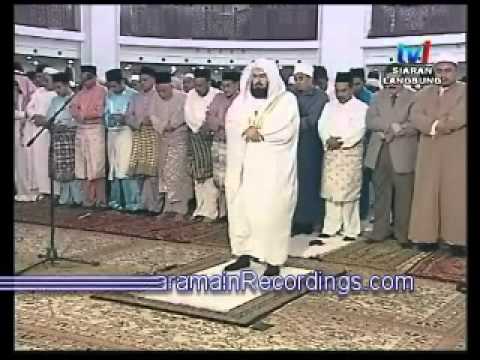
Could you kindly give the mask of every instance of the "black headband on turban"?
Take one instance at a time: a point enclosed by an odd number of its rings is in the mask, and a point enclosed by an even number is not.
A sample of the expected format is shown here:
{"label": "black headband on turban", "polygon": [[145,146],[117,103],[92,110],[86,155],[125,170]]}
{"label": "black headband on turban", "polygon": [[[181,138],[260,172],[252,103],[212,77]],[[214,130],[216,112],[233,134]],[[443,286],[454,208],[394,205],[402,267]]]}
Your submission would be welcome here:
{"label": "black headband on turban", "polygon": [[236,82],[240,81],[241,74],[238,72],[224,72],[222,75],[222,80],[230,80]]}
{"label": "black headband on turban", "polygon": [[106,79],[107,82],[114,81],[120,82],[122,79],[123,78],[121,69],[112,69],[108,71],[105,73]]}
{"label": "black headband on turban", "polygon": [[352,76],[350,72],[338,72],[336,75],[335,83],[344,82],[351,83],[352,81]]}
{"label": "black headband on turban", "polygon": [[208,80],[210,80],[211,73],[209,69],[196,69],[194,73],[195,78],[204,78]]}
{"label": "black headband on turban", "polygon": [[155,76],[156,82],[158,84],[167,84],[171,83],[171,74],[168,72],[157,72]]}
{"label": "black headband on turban", "polygon": [[96,76],[97,74],[97,70],[96,66],[90,65],[84,65],[80,67],[81,71],[81,73],[90,73]]}
{"label": "black headband on turban", "polygon": [[150,76],[154,78],[155,78],[156,74],[155,70],[152,68],[147,66],[143,66],[140,71],[140,75],[145,74]]}
{"label": "black headband on turban", "polygon": [[65,72],[61,72],[61,73],[52,74],[52,81],[55,82],[61,82],[65,84],[68,84],[70,80],[70,76],[69,74]]}
{"label": "black headband on turban", "polygon": [[351,68],[350,71],[352,78],[362,78],[360,79],[365,80],[365,72],[363,68]]}

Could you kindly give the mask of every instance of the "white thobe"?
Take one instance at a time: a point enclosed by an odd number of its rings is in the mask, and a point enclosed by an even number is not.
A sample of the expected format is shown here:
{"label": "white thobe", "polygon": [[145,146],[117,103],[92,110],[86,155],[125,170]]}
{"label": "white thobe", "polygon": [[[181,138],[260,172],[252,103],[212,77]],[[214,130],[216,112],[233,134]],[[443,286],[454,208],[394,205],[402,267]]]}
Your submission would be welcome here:
{"label": "white thobe", "polygon": [[[221,91],[210,86],[209,92],[203,97],[199,96],[195,90],[190,91],[187,95],[184,111],[185,111],[185,121],[193,133],[197,133],[205,121],[207,109],[215,96]],[[197,204],[193,216],[201,216],[216,220],[218,213],[218,208],[217,203],[219,195],[219,192],[215,185],[212,177],[202,182],[194,181],[195,196]]]}
{"label": "white thobe", "polygon": [[[318,128],[320,137],[325,148],[325,155],[321,194],[326,201],[326,212],[323,230],[323,234],[333,235],[340,231],[343,225],[343,235],[354,238],[359,235],[361,231],[359,211],[359,203],[362,175],[363,146],[361,141],[365,133],[366,125],[365,118],[368,107],[362,102],[354,98],[343,104],[335,100],[327,103],[320,118]],[[327,150],[327,140],[331,137],[339,137],[343,143],[341,149],[335,150]]]}
{"label": "white thobe", "polygon": [[22,107],[23,103],[24,103],[23,96],[19,93],[18,106],[15,112],[15,184],[17,193],[15,199],[23,201],[35,201],[38,192],[35,191],[37,187],[33,177],[33,163],[34,165],[33,153],[30,148],[26,147],[25,144],[28,139],[24,138],[30,134],[26,134],[22,137],[20,132],[21,130],[21,124],[26,118],[26,114]]}
{"label": "white thobe", "polygon": [[[42,134],[36,139],[35,143],[31,145],[34,161],[33,168],[34,178],[40,193],[46,194],[50,194],[50,180],[48,174],[48,159],[50,140],[50,136],[49,131],[44,130]],[[31,119],[35,115],[39,115],[46,116],[49,107],[52,100],[57,94],[53,91],[49,91],[43,87],[40,87],[34,92],[30,101],[27,106],[26,111],[28,120],[25,129],[25,139],[27,141],[37,133],[42,128],[36,126]],[[55,194],[59,195],[59,188],[58,184],[55,184]]]}
{"label": "white thobe", "polygon": [[232,255],[249,255],[272,265],[281,265],[287,260],[292,220],[297,198],[297,148],[300,119],[295,95],[284,91],[282,97],[264,119],[260,132],[264,136],[264,141],[246,143],[241,133],[249,126],[249,119],[256,109],[260,115],[265,105],[265,100],[252,99],[244,103],[241,95],[235,100],[226,115],[227,159],[225,186],[228,207],[229,227]]}

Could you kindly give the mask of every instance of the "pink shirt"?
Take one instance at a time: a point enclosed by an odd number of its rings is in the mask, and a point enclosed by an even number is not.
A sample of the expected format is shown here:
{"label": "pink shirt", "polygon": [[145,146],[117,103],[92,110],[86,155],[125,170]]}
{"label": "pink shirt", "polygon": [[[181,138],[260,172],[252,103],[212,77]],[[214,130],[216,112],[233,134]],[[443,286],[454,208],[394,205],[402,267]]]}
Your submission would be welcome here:
{"label": "pink shirt", "polygon": [[[106,88],[97,83],[96,85],[89,89],[83,88],[75,97],[72,101],[70,108],[71,113],[74,118],[83,117],[84,119],[89,118],[96,118],[95,123],[102,123],[105,109],[105,100],[107,93]],[[93,123],[90,120],[89,123]]]}
{"label": "pink shirt", "polygon": [[238,94],[234,94],[228,99],[224,93],[218,93],[214,98],[208,107],[206,115],[206,121],[205,123],[206,127],[213,131],[217,131],[225,128],[225,117],[228,109]]}

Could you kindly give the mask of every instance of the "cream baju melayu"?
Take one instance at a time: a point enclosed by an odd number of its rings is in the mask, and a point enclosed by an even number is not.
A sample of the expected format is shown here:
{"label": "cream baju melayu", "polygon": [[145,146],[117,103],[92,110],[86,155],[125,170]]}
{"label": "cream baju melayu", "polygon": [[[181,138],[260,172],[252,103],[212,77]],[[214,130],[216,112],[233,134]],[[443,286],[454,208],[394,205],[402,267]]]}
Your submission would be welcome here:
{"label": "cream baju melayu", "polygon": [[[359,203],[362,181],[363,147],[362,141],[366,128],[366,114],[368,106],[353,97],[343,104],[336,100],[327,103],[320,118],[318,128],[320,137],[324,146],[325,153],[321,186],[321,195],[326,201],[326,213],[322,232],[327,235],[334,235],[341,230],[343,224],[343,233],[346,237],[355,238],[360,234],[361,230],[359,210]],[[340,149],[328,150],[326,144],[329,137],[340,137],[343,143]]]}

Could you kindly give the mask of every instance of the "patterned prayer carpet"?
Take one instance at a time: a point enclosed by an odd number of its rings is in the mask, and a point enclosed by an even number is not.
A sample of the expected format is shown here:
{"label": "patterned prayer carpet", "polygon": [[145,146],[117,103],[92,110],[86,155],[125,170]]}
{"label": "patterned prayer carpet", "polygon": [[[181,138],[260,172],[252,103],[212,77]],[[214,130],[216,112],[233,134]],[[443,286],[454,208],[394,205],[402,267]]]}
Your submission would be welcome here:
{"label": "patterned prayer carpet", "polygon": [[[222,223],[205,224],[201,223],[176,222],[165,220],[159,220],[155,217],[122,213],[111,210],[102,210],[90,211],[80,208],[59,207],[55,209],[56,225],[60,228],[85,230],[147,239],[162,240],[174,242],[194,243],[222,248],[228,248],[227,224]],[[419,277],[435,279],[441,281],[458,282],[465,279],[466,263],[464,259],[454,258],[438,253],[431,253],[419,252],[414,249],[402,249],[396,241],[391,240],[380,243],[369,244],[364,241],[358,241],[324,255],[321,259],[327,264],[341,264],[347,267],[356,266],[385,271],[408,272]],[[34,203],[15,203],[15,221],[37,224],[49,225],[50,221],[49,212],[49,199]]]}
{"label": "patterned prayer carpet", "polygon": [[[262,319],[269,327],[263,331],[185,315],[91,298],[91,294],[73,293],[52,294],[38,293],[16,293],[15,337],[17,350],[237,350],[465,350],[466,326],[465,295],[455,290],[455,284],[422,279],[417,279],[414,293],[389,294],[385,293],[363,293],[340,298],[335,294],[309,293],[296,299],[269,313]],[[67,256],[77,256],[100,261],[99,268],[63,263],[61,267],[36,268],[35,273],[104,274],[154,274],[188,270],[215,257],[228,255],[225,249],[193,244],[156,241],[68,229],[59,229],[59,250]],[[15,223],[16,255],[29,262],[44,245],[49,233],[48,227],[21,223]],[[288,260],[287,266],[305,268],[326,268],[323,260],[292,258]],[[246,309],[250,311],[260,311],[271,305],[262,301],[258,309]],[[351,266],[351,273],[364,273],[361,269]]]}
{"label": "patterned prayer carpet", "polygon": [[[101,232],[110,234],[139,237],[149,239],[188,243],[192,242],[215,246],[228,246],[227,227],[226,223],[215,223],[211,224],[182,222],[175,222],[167,220],[160,220],[155,217],[136,214],[123,213],[111,210],[88,210],[84,208],[56,207],[55,212],[55,223],[57,227]],[[49,198],[36,203],[15,203],[15,221],[35,224],[50,225]]]}
{"label": "patterned prayer carpet", "polygon": [[391,240],[378,243],[368,243],[362,240],[354,242],[349,246],[343,247],[324,255],[322,260],[327,263],[343,264],[347,266],[355,266],[368,268],[385,271],[406,271],[429,254],[421,252],[414,249],[404,249],[399,246],[397,241]]}
{"label": "patterned prayer carpet", "polygon": [[453,257],[443,252],[438,251],[428,255],[408,271],[409,274],[419,277],[451,282],[461,282],[466,280],[466,258]]}
{"label": "patterned prayer carpet", "polygon": [[325,263],[343,264],[347,267],[355,266],[386,271],[404,272],[419,277],[432,279],[445,282],[457,282],[465,281],[466,275],[466,258],[451,257],[444,252],[439,251],[433,252],[420,252],[414,249],[403,249],[399,246],[397,241],[391,240],[379,243],[371,244],[364,241],[358,241],[349,246],[344,247],[324,255],[322,259]]}

